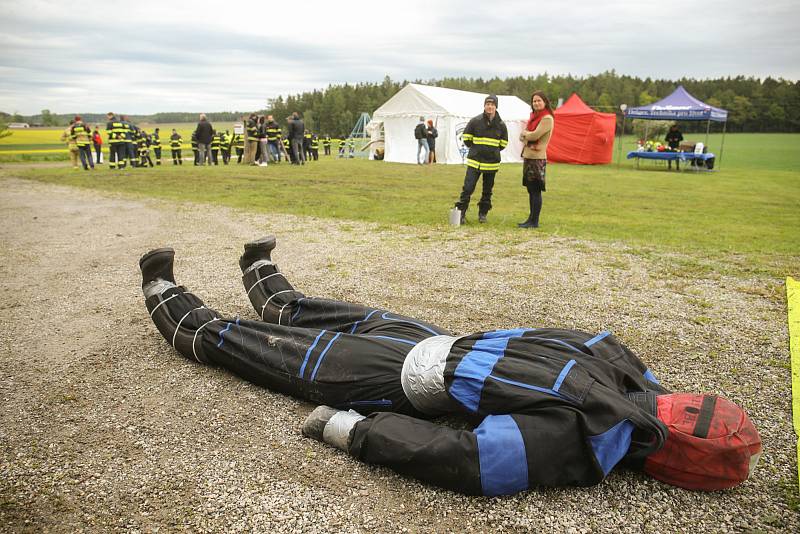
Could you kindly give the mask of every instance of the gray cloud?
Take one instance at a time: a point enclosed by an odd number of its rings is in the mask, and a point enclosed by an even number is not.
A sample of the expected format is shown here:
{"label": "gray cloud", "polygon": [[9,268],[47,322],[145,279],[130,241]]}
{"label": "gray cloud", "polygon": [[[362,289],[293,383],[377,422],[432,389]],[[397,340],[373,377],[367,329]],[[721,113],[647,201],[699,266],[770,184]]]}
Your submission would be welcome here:
{"label": "gray cloud", "polygon": [[601,3],[580,1],[569,4],[513,1],[474,6],[452,1],[436,2],[410,0],[403,6],[376,0],[363,14],[318,0],[307,0],[295,22],[276,24],[269,3],[221,4],[196,0],[192,11],[158,1],[106,2],[100,9],[95,2],[33,0],[24,3],[0,0],[4,15],[0,23],[0,110],[36,113],[45,107],[57,112],[117,110],[134,113],[181,110],[245,110],[263,107],[268,99],[343,82],[380,81],[386,74],[397,80],[430,79],[451,76],[482,77],[528,75],[540,73],[587,75],[613,69],[622,74],[666,78],[750,75],[800,79],[800,39],[796,24],[800,8],[794,1],[779,0],[761,6],[745,0],[694,2],[682,0],[650,5],[624,0]]}

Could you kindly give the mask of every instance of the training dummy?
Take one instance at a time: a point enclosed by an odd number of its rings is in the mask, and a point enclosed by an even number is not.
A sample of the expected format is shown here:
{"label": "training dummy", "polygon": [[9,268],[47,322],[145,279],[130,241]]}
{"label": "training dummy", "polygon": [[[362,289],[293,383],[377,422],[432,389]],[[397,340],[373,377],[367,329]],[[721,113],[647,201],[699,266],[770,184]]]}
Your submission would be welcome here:
{"label": "training dummy", "polygon": [[[294,289],[271,258],[276,238],[268,237],[246,244],[240,262],[245,290],[260,320],[225,318],[174,281],[172,248],[153,249],[140,259],[147,310],[162,335],[184,357],[203,364],[222,367],[255,384],[319,404],[304,423],[303,434],[339,448],[364,462],[388,466],[396,471],[451,490],[474,495],[512,494],[539,486],[586,486],[600,483],[617,464],[643,471],[660,480],[684,488],[709,491],[733,487],[748,478],[761,452],[761,439],[744,410],[720,396],[668,392],[639,358],[607,331],[597,334],[550,328],[519,328],[457,336],[433,324],[378,309],[339,301],[308,297]],[[429,421],[442,414],[460,414],[471,424],[471,430],[456,429]]]}

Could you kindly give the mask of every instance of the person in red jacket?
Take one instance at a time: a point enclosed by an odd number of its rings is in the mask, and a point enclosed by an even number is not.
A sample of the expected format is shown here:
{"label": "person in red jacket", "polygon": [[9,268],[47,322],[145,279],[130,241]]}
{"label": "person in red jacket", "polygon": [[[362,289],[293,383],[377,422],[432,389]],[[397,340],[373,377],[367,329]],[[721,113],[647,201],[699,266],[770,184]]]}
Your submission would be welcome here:
{"label": "person in red jacket", "polygon": [[[735,486],[748,478],[761,452],[761,438],[746,413],[732,402],[714,395],[674,394],[665,389],[641,360],[607,331],[598,334],[551,328],[518,328],[457,336],[431,323],[368,306],[306,296],[293,287],[271,259],[276,239],[271,236],[247,244],[240,260],[244,286],[260,320],[229,319],[206,307],[198,297],[175,283],[173,272],[174,251],[169,248],[154,249],[141,257],[142,285],[147,311],[163,337],[184,357],[202,364],[223,367],[256,384],[322,405],[310,414],[303,427],[304,434],[334,446],[363,461],[386,466],[429,483],[468,494],[489,495],[512,494],[538,486],[591,485],[600,483],[617,464],[640,470],[669,484],[696,490],[717,490]],[[440,425],[428,420],[440,414],[460,414],[473,425],[467,430]]]}
{"label": "person in red jacket", "polygon": [[100,126],[96,125],[92,134],[92,140],[96,155],[95,159],[97,164],[102,164],[102,138],[98,127]]}

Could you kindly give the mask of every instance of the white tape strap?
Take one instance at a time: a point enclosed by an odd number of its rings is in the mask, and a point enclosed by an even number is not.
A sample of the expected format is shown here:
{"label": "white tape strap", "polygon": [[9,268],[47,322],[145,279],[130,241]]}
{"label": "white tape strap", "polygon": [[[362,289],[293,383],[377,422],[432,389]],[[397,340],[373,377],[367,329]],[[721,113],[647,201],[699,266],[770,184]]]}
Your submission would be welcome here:
{"label": "white tape strap", "polygon": [[172,344],[173,348],[176,348],[175,345],[177,334],[182,323],[185,318],[189,316],[193,312],[197,310],[203,309],[207,308],[203,305],[193,309],[187,312],[180,320],[177,324],[172,340]]}
{"label": "white tape strap", "polygon": [[248,289],[247,294],[248,296],[255,286],[264,281],[274,276],[278,276],[279,275],[283,276],[283,273],[279,272],[276,272],[261,278],[258,280]]}
{"label": "white tape strap", "polygon": [[166,299],[163,300],[156,305],[150,313],[150,317],[152,320],[153,315],[160,306],[179,295],[180,294],[176,293]]}
{"label": "white tape strap", "polygon": [[284,310],[290,303],[291,302],[288,302],[282,306],[280,310],[277,324],[280,325],[281,325],[282,314]]}
{"label": "white tape strap", "polygon": [[150,317],[152,320],[153,315],[158,308],[165,303],[174,298],[179,296],[180,295],[193,295],[193,293],[186,291],[187,292],[180,293],[176,293],[169,297],[163,300],[156,305],[150,313]]}
{"label": "white tape strap", "polygon": [[293,289],[289,289],[287,290],[283,290],[275,293],[269,297],[262,307],[261,316],[262,322],[264,319],[264,313],[268,304],[275,296],[285,293],[290,292],[295,292],[297,291]]}
{"label": "white tape strap", "polygon": [[200,363],[207,363],[201,361],[198,357],[196,351],[195,345],[198,333],[207,325],[220,319],[216,317],[211,320],[206,322],[197,329],[194,336],[192,346],[194,356],[196,360]]}

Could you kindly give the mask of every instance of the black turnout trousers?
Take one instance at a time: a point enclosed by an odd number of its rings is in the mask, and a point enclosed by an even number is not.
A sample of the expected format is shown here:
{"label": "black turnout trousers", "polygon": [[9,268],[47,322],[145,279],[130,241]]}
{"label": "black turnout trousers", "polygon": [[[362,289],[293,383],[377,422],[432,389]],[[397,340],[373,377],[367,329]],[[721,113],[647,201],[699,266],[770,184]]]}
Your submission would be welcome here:
{"label": "black turnout trousers", "polygon": [[146,304],[162,334],[171,343],[177,336],[174,328],[162,327],[154,315],[156,308],[165,307],[178,324],[184,338],[188,332],[191,343],[177,349],[186,357],[199,362],[222,367],[255,384],[316,403],[343,409],[353,409],[363,414],[386,411],[422,416],[410,403],[403,392],[400,380],[403,362],[409,350],[422,339],[447,332],[434,325],[378,309],[339,301],[307,297],[293,288],[274,265],[265,265],[244,275],[243,280],[261,321],[227,318],[206,307],[198,297],[179,286],[147,299]]}

